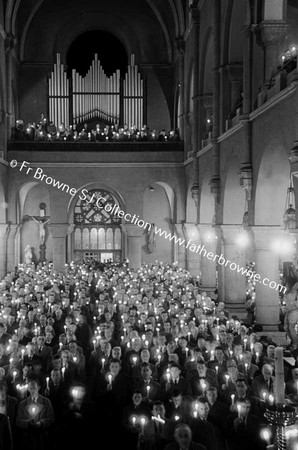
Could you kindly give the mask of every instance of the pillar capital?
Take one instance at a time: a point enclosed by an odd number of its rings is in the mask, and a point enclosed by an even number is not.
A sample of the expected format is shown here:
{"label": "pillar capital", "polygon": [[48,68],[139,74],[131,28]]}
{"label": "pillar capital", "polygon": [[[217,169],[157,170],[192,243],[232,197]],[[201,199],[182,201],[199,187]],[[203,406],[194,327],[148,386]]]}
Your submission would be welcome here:
{"label": "pillar capital", "polygon": [[277,20],[278,21],[264,21],[259,25],[259,29],[261,36],[262,43],[265,47],[269,45],[278,45],[278,44],[282,39],[286,37],[287,33],[287,26],[286,22]]}
{"label": "pillar capital", "polygon": [[253,233],[255,245],[255,249],[256,251],[260,250],[264,250],[271,251],[272,249],[272,242],[283,234],[280,228],[281,227],[274,226],[270,227],[266,226],[252,226],[251,229]]}

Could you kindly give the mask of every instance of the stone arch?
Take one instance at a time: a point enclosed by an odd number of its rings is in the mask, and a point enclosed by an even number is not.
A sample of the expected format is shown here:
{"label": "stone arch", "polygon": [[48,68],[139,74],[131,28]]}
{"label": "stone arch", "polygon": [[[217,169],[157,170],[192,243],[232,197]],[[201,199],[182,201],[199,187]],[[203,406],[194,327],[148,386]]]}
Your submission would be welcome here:
{"label": "stone arch", "polygon": [[255,225],[273,225],[280,226],[282,222],[282,217],[284,213],[287,189],[289,186],[290,168],[286,151],[284,147],[279,141],[274,139],[269,143],[264,152],[261,160],[257,175],[255,195]]}
{"label": "stone arch", "polygon": [[245,194],[244,190],[240,188],[239,181],[239,177],[238,173],[240,165],[240,161],[237,157],[233,157],[231,161],[227,164],[228,170],[226,176],[224,185],[223,200],[223,224],[241,224],[243,220],[244,211],[245,205]]}
{"label": "stone arch", "polygon": [[[39,235],[38,224],[32,220],[28,219],[28,216],[39,216],[39,203],[46,203],[46,215],[51,217],[51,199],[49,190],[43,183],[33,182],[24,183],[18,191],[16,201],[17,216],[17,221],[20,226],[20,234],[17,233],[15,237],[15,242],[16,254],[18,255],[21,262],[24,260],[24,249],[28,243],[32,249],[33,259],[36,262],[39,258]],[[46,230],[46,254],[47,260],[51,261],[53,258],[53,251],[52,238],[50,233]]]}

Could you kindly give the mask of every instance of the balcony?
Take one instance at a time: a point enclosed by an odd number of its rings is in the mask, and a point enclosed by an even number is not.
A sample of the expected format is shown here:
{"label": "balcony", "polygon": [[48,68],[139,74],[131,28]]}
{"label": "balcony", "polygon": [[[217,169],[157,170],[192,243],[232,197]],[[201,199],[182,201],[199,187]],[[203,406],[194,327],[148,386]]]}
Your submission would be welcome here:
{"label": "balcony", "polygon": [[65,163],[84,163],[88,162],[105,163],[117,163],[121,162],[126,163],[183,163],[184,159],[184,143],[179,141],[169,142],[150,141],[148,142],[91,142],[87,141],[73,142],[62,142],[58,141],[54,142],[32,141],[8,141],[8,160],[16,159],[17,161],[21,161],[25,160],[29,162],[42,163],[50,162]]}

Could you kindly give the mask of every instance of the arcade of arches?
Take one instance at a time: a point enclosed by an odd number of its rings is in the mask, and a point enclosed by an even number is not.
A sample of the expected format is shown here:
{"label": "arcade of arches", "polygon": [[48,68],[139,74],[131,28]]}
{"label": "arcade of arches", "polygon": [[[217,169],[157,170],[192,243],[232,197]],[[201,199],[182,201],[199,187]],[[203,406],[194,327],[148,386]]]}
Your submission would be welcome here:
{"label": "arcade of arches", "polygon": [[[298,42],[298,8],[295,0],[221,0],[140,0],[78,1],[45,0],[36,2],[9,0],[0,3],[0,276],[4,275],[25,259],[25,246],[30,245],[35,263],[40,257],[39,217],[50,219],[45,226],[45,258],[63,271],[65,263],[82,258],[119,261],[126,259],[136,269],[143,263],[161,261],[178,264],[200,278],[201,287],[210,292],[218,289],[219,298],[225,301],[228,309],[245,317],[248,283],[244,276],[162,236],[155,236],[155,246],[148,245],[149,231],[121,218],[112,217],[94,202],[87,202],[93,196],[119,206],[122,210],[181,238],[193,242],[244,267],[254,262],[256,272],[278,285],[285,262],[294,261],[296,228],[295,218],[290,225],[284,219],[289,194],[295,201],[298,167],[298,72],[295,46]],[[83,59],[84,47],[72,47],[72,58],[68,58],[68,52],[73,43],[89,31],[110,33],[119,44],[122,64],[126,67],[133,55],[144,85],[143,122],[151,130],[179,130],[180,141],[96,143],[90,142],[35,142],[13,140],[12,130],[17,119],[26,123],[39,122],[41,113],[49,114],[48,82],[59,52],[63,64],[72,62],[75,54]],[[255,286],[256,321],[267,332],[279,331],[280,291],[257,282]],[[74,196],[32,176],[39,166],[47,176],[76,189]],[[100,60],[100,48],[109,46],[108,38],[98,42],[97,51]],[[115,64],[118,53],[116,42],[109,59]],[[20,170],[20,164],[25,160],[32,171]],[[284,244],[277,246],[281,239],[292,240],[290,247]],[[9,167],[12,159],[19,161],[18,168]],[[90,196],[81,200],[83,189]],[[246,235],[245,245],[239,236]]]}

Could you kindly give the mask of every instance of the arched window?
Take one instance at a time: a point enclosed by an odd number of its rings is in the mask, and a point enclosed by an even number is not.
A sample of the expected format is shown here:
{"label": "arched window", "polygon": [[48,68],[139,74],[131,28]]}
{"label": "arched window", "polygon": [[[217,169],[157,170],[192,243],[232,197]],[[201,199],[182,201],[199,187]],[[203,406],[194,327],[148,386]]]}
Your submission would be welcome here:
{"label": "arched window", "polygon": [[[121,219],[113,213],[119,204],[116,198],[110,192],[100,189],[89,190],[88,194],[84,195],[85,199],[79,198],[75,206],[74,213],[74,222],[75,226],[74,235],[74,251],[76,260],[95,260],[103,262],[110,260],[117,262],[121,262],[122,248],[122,242]],[[108,203],[111,213],[104,208]]]}

